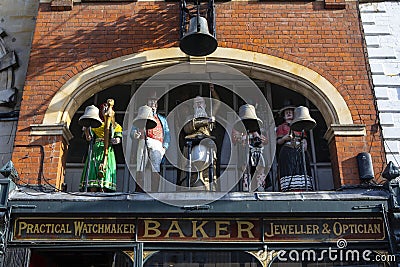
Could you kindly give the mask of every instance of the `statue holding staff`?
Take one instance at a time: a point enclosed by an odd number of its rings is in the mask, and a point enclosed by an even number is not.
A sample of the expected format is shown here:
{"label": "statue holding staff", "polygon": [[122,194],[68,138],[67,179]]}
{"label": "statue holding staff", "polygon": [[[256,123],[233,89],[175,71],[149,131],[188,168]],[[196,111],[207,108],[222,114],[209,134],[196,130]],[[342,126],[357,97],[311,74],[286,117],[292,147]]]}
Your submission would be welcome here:
{"label": "statue holding staff", "polygon": [[[116,160],[113,145],[117,145],[121,142],[122,134],[122,128],[119,124],[115,122],[115,113],[113,109],[114,103],[114,99],[108,99],[106,103],[103,103],[100,107],[99,116],[96,120],[100,119],[98,127],[87,127],[91,125],[84,123],[88,120],[92,119],[93,115],[87,114],[86,109],[84,114],[79,120],[85,134],[86,140],[90,142],[88,157],[86,158],[85,167],[82,174],[80,186],[81,191],[100,192],[116,192]],[[89,106],[93,109],[94,106]]]}

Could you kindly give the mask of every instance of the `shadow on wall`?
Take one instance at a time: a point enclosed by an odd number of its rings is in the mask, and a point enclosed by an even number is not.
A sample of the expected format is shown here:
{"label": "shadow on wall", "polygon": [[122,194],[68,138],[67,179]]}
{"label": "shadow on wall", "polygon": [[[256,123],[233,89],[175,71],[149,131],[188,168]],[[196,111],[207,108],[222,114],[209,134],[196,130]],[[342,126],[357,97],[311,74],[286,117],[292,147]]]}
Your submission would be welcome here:
{"label": "shadow on wall", "polygon": [[[57,89],[75,74],[95,64],[117,57],[142,51],[157,49],[161,47],[172,47],[178,45],[179,37],[179,3],[145,3],[92,3],[78,4],[69,12],[50,11],[50,5],[41,5],[39,13],[38,26],[35,33],[36,37],[33,41],[29,72],[27,82],[38,80],[42,81],[35,89],[41,91],[48,102],[55,95],[54,81],[59,81]],[[38,108],[32,106],[31,112],[23,114],[27,119],[38,114],[44,113],[47,107],[40,103]],[[50,84],[43,81],[52,81]]]}

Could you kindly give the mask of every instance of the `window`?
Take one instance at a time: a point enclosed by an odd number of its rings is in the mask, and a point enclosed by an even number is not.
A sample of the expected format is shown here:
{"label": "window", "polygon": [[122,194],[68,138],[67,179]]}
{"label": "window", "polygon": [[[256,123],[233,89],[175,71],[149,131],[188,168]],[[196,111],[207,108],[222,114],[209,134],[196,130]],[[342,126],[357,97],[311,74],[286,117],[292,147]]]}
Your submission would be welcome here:
{"label": "window", "polygon": [[262,266],[256,258],[247,253],[240,251],[221,251],[217,252],[201,251],[164,251],[162,252],[158,252],[154,254],[147,260],[143,264],[144,267],[243,267],[260,267]]}
{"label": "window", "polygon": [[[321,114],[311,101],[298,93],[281,86],[260,80],[254,80],[272,109],[276,126],[283,122],[278,113],[283,104],[284,99],[291,99],[296,106],[302,105],[308,107],[311,115],[316,120],[317,125],[310,133],[308,140],[308,149],[311,161],[312,174],[315,180],[315,190],[333,190],[333,184],[330,157],[327,142],[323,137],[327,127]],[[87,153],[88,145],[83,137],[81,128],[78,124],[78,119],[84,112],[86,106],[94,104],[98,106],[109,98],[113,98],[115,102],[116,121],[122,125],[125,113],[131,97],[144,81],[136,80],[131,82],[111,87],[94,95],[79,108],[71,122],[70,129],[74,136],[70,143],[67,159],[67,168],[65,178],[68,191],[78,191],[85,158]],[[199,95],[209,97],[209,86],[205,84],[195,83],[180,86],[171,90],[158,101],[158,112],[167,116],[175,106],[181,102]],[[115,146],[117,165],[117,192],[133,192],[135,183],[126,165],[121,145]],[[225,130],[219,124],[213,133],[216,138],[218,160],[217,165],[217,175],[227,171],[232,175],[237,175],[237,166],[228,166],[224,160],[222,153],[228,149],[234,149],[226,139]],[[225,88],[214,85],[220,100],[237,112],[243,100]],[[277,165],[276,156],[272,160],[272,166],[269,172],[266,191],[278,191],[277,172]],[[175,184],[180,172],[168,162],[162,165],[163,176],[169,181]],[[174,189],[162,184],[159,191],[174,191]],[[172,142],[169,149],[177,149],[178,144]],[[226,119],[229,120],[230,114],[226,114]],[[219,185],[222,191],[224,185]]]}

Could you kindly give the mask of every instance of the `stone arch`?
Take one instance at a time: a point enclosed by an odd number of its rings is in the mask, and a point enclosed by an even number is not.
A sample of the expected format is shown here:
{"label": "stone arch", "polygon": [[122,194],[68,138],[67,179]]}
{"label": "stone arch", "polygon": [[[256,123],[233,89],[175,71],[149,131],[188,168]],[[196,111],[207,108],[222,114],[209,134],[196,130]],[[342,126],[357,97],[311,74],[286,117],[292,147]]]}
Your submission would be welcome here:
{"label": "stone arch", "polygon": [[329,141],[334,135],[365,135],[365,127],[361,125],[353,125],[351,113],[343,97],[331,82],[315,71],[299,64],[270,55],[230,48],[218,48],[214,53],[207,57],[201,58],[188,57],[177,48],[167,48],[141,52],[116,58],[94,65],[75,75],[62,86],[51,101],[45,114],[41,129],[53,125],[61,125],[68,126],[75,112],[90,96],[111,86],[127,81],[150,76],[162,69],[175,64],[186,62],[200,63],[205,62],[222,63],[238,69],[250,77],[269,81],[286,87],[302,94],[312,101],[321,112],[328,127],[328,133],[326,137]]}

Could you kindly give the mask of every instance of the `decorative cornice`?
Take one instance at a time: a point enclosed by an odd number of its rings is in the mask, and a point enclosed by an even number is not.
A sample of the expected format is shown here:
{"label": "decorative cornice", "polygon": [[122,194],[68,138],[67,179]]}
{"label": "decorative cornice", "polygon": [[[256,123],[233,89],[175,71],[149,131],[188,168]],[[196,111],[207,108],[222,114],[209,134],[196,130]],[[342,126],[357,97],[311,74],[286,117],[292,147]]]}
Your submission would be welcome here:
{"label": "decorative cornice", "polygon": [[30,125],[31,129],[30,135],[41,136],[58,135],[62,135],[65,140],[66,140],[68,144],[69,142],[73,137],[72,133],[71,132],[65,123],[61,123],[63,124],[34,124]]}
{"label": "decorative cornice", "polygon": [[333,137],[336,136],[366,136],[366,125],[364,124],[332,124],[327,131],[324,136],[324,137],[328,142],[329,143],[331,142]]}

